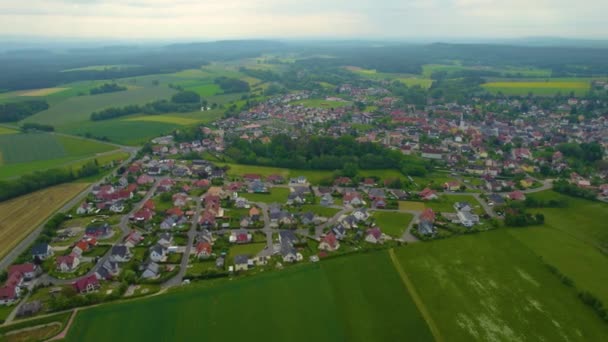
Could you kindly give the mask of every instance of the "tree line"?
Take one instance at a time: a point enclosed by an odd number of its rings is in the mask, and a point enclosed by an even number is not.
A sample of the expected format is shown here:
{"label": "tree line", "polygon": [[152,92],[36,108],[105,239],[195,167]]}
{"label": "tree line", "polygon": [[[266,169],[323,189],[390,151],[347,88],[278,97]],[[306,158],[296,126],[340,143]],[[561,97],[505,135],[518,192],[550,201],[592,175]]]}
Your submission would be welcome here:
{"label": "tree line", "polygon": [[116,92],[125,91],[127,90],[127,87],[118,85],[119,84],[113,83],[106,83],[98,87],[90,89],[90,95],[95,95],[99,94]]}
{"label": "tree line", "polygon": [[225,94],[234,93],[250,92],[250,87],[248,83],[244,81],[234,78],[230,78],[222,76],[215,79],[214,82],[216,84],[222,89]]}
{"label": "tree line", "polygon": [[37,113],[45,110],[49,108],[49,104],[44,100],[30,100],[26,101],[14,102],[4,104],[0,104],[0,122],[14,122],[19,121],[29,116],[33,115]]}
{"label": "tree line", "polygon": [[114,107],[105,109],[101,111],[92,113],[90,117],[91,121],[97,121],[106,120],[139,113],[154,115],[152,114],[158,114],[176,112],[182,113],[195,111],[200,109],[200,97],[196,92],[184,91],[174,95],[170,101],[166,100],[161,100],[141,105],[130,105],[122,107]]}
{"label": "tree line", "polygon": [[25,175],[14,181],[4,181],[0,182],[0,202],[33,192],[42,189],[55,185],[70,182],[80,178],[91,176],[100,173],[101,169],[96,160],[85,164],[77,170],[59,168],[40,171]]}

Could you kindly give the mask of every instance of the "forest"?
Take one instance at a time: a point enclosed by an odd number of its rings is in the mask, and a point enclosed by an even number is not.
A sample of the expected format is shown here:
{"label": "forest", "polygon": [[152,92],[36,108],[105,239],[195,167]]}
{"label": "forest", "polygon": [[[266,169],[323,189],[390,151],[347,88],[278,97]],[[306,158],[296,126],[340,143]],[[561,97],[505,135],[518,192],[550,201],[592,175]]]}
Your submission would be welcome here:
{"label": "forest", "polygon": [[354,176],[359,169],[398,169],[405,175],[418,176],[423,176],[430,170],[431,166],[429,162],[418,158],[403,155],[401,152],[388,149],[375,143],[359,143],[351,136],[343,136],[337,139],[327,137],[317,136],[294,139],[286,135],[277,135],[267,144],[256,142],[250,143],[241,139],[236,139],[226,151],[226,155],[238,162],[244,164],[282,167],[297,169],[328,170],[341,170],[345,176]]}
{"label": "forest", "polygon": [[19,121],[27,117],[50,108],[48,104],[45,100],[27,100],[29,101],[16,102],[12,103],[0,104],[0,122],[14,122]]}

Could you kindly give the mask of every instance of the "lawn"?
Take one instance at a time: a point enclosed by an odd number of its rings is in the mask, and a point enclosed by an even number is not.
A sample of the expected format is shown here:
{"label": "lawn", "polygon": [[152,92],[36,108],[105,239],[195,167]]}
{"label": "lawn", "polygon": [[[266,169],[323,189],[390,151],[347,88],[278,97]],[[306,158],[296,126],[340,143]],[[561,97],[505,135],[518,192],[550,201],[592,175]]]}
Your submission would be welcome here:
{"label": "lawn", "polygon": [[[391,265],[386,252],[380,252],[346,258],[339,258],[319,264],[298,266],[284,270],[236,280],[198,283],[167,294],[131,302],[104,305],[79,312],[67,337],[66,341],[151,340],[170,340],[174,341],[207,340],[236,341],[246,339],[278,341],[428,341],[432,339],[425,324]],[[121,326],[121,329],[107,329],[108,326]]]}
{"label": "lawn", "polygon": [[597,317],[595,313],[578,299],[575,289],[565,286],[547,268],[531,250],[511,236],[505,229],[480,234],[463,236],[427,243],[419,243],[397,250],[399,264],[411,281],[427,311],[437,324],[442,335],[452,341],[469,341],[473,340],[490,341],[594,341],[605,340],[608,335],[608,326]]}
{"label": "lawn", "polygon": [[269,194],[261,193],[241,193],[241,196],[247,199],[252,202],[275,203],[285,203],[290,192],[288,188],[271,188]]}
{"label": "lawn", "polygon": [[393,237],[397,238],[401,238],[405,230],[408,226],[413,218],[413,215],[408,213],[392,212],[378,212],[374,212],[372,217],[375,219],[376,225],[380,228],[382,232]]}
{"label": "lawn", "polygon": [[[0,327],[0,341],[32,341],[45,340],[50,336],[51,337],[58,333],[67,323],[73,312],[67,312],[65,313],[51,315],[41,318],[24,321],[20,321],[4,326]],[[44,330],[48,335],[42,335],[41,339],[40,329],[32,329],[32,335],[24,334],[19,334],[20,336],[12,335],[14,336],[9,338],[12,334],[7,336],[6,334],[20,330],[43,326],[53,323],[53,326],[56,327],[55,334],[48,330]]]}
{"label": "lawn", "polygon": [[236,245],[232,245],[229,250],[227,261],[227,265],[232,265],[235,256],[240,255],[249,255],[250,257],[254,257],[266,247],[266,243],[264,242],[262,243],[253,243]]}
{"label": "lawn", "polygon": [[86,188],[89,185],[85,183],[70,183],[52,187],[0,203],[0,258],[9,251],[42,223],[48,217],[68,201]]}
{"label": "lawn", "polygon": [[399,210],[421,211],[423,211],[426,207],[424,203],[415,201],[399,201]]}
{"label": "lawn", "polygon": [[467,201],[473,208],[473,213],[479,214],[483,214],[484,212],[479,203],[472,195],[462,194],[453,194],[449,195],[441,195],[439,199],[424,202],[426,206],[432,208],[436,212],[455,212],[453,205],[457,202]]}
{"label": "lawn", "polygon": [[6,306],[8,305],[1,305],[0,308],[0,322],[3,322],[10,314],[16,307],[16,305]]}
{"label": "lawn", "polygon": [[532,92],[535,95],[554,95],[559,92],[566,94],[573,92],[577,95],[584,95],[590,90],[590,83],[587,81],[567,81],[547,80],[545,81],[516,81],[494,82],[483,84],[482,87],[493,93],[501,92],[506,95],[527,95]]}
{"label": "lawn", "polygon": [[304,213],[310,211],[318,215],[323,217],[330,218],[334,217],[340,210],[334,208],[326,207],[319,205],[306,205],[302,207],[302,213]]}

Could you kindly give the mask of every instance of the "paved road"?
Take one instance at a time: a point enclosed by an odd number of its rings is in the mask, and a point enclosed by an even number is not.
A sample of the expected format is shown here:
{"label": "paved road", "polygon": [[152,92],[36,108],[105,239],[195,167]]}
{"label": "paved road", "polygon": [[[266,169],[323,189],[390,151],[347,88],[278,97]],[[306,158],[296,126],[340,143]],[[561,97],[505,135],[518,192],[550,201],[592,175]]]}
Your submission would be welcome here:
{"label": "paved road", "polygon": [[[163,178],[158,178],[155,183],[148,191],[144,197],[140,202],[133,206],[133,209],[128,213],[122,216],[119,226],[121,230],[121,235],[117,243],[121,243],[130,232],[129,223],[129,218],[136,212],[142,208],[144,203],[150,199],[155,193],[160,183]],[[69,284],[73,283],[76,278],[70,279],[60,279],[52,277],[48,274],[43,274],[38,281],[44,284],[61,285]],[[99,267],[109,260],[112,248],[110,248],[103,257],[100,258],[95,266],[91,270],[81,277],[89,276],[95,273]]]}
{"label": "paved road", "polygon": [[186,273],[191,251],[194,243],[194,239],[196,236],[198,223],[202,207],[202,203],[201,198],[197,196],[196,201],[196,207],[195,214],[193,215],[191,227],[188,233],[188,242],[184,251],[180,265],[180,269],[177,275],[170,279],[165,282],[162,286],[164,288],[175,286],[181,284]]}
{"label": "paved road", "polygon": [[[29,248],[34,242],[40,234],[44,226],[52,216],[51,216],[40,225],[5,256],[0,262],[0,270],[4,270],[13,263],[15,259]],[[77,205],[86,198],[86,197],[91,191],[93,187],[103,183],[105,177],[101,180],[92,184],[70,200],[55,213],[65,213]],[[129,147],[129,149],[131,156],[120,164],[112,174],[115,174],[118,168],[128,165],[135,157],[139,149]]]}

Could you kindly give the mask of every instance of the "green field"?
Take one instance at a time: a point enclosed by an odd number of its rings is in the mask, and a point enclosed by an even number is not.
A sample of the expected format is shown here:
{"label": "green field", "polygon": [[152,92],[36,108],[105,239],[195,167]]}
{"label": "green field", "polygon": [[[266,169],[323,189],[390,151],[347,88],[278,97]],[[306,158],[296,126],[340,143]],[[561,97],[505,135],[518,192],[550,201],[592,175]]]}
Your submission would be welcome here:
{"label": "green field", "polygon": [[302,105],[306,107],[317,108],[325,108],[325,109],[345,107],[351,105],[351,102],[345,101],[329,101],[322,99],[308,99],[306,100],[302,100],[291,102],[292,105]]}
{"label": "green field", "polygon": [[110,141],[125,145],[136,145],[144,143],[157,136],[170,133],[174,130],[182,127],[208,123],[217,120],[222,115],[220,110],[210,110],[212,111],[185,113],[171,113],[160,115],[136,115],[115,119],[99,121],[90,121],[79,123],[70,124],[62,127],[59,131],[69,134],[83,136],[89,134],[95,137],[107,137]]}
{"label": "green field", "polygon": [[333,173],[331,171],[319,170],[292,170],[284,168],[260,166],[218,162],[217,165],[222,166],[229,166],[228,175],[235,176],[241,176],[248,173],[259,174],[264,177],[274,174],[280,175],[287,179],[294,177],[302,176],[306,177],[309,182],[313,184],[318,184],[323,178],[331,177]]}
{"label": "green field", "polygon": [[234,262],[234,257],[238,255],[249,255],[250,257],[254,257],[266,247],[266,242],[260,243],[252,243],[239,245],[235,245],[231,246],[228,255],[226,262],[227,262],[227,265],[232,265]]}
{"label": "green field", "polygon": [[130,68],[139,67],[139,65],[121,64],[116,64],[114,65],[98,65],[75,68],[70,69],[62,70],[62,72],[85,71],[93,71],[114,70],[121,70]]}
{"label": "green field", "polygon": [[398,250],[397,255],[402,269],[409,277],[426,308],[437,324],[442,335],[451,341],[469,341],[473,340],[488,341],[594,341],[605,340],[608,335],[608,325],[601,321],[592,310],[580,301],[575,290],[564,285],[547,268],[532,251],[504,230],[499,230],[480,234],[458,237],[427,243],[414,244]]}
{"label": "green field", "polygon": [[248,199],[248,200],[253,202],[274,203],[278,203],[282,204],[286,202],[290,191],[286,188],[271,188],[269,194],[255,193],[241,193],[241,196]]}
{"label": "green field", "polygon": [[[0,179],[16,177],[24,174],[56,167],[71,165],[75,166],[82,165],[84,161],[92,159],[100,153],[105,153],[118,149],[114,146],[99,142],[77,138],[43,133],[22,134],[0,135],[0,166]],[[101,159],[106,158],[111,155],[97,156]]]}
{"label": "green field", "polygon": [[408,213],[392,212],[382,212],[378,211],[373,213],[373,217],[377,225],[383,233],[396,238],[401,238],[405,230],[408,226],[413,218],[413,215]]}
{"label": "green field", "polygon": [[423,66],[423,76],[430,78],[433,73],[441,71],[450,74],[462,71],[489,71],[501,73],[503,76],[509,74],[524,77],[536,78],[537,77],[551,77],[552,71],[548,69],[543,69],[523,67],[517,67],[513,66],[507,67],[472,66],[465,66],[458,64],[427,64]]}
{"label": "green field", "polygon": [[91,95],[71,97],[64,100],[53,105],[47,110],[36,114],[25,119],[24,122],[32,122],[52,125],[58,128],[72,123],[85,122],[90,121],[90,116],[93,112],[112,107],[119,107],[134,104],[143,104],[158,100],[168,98],[176,91],[165,86],[150,87],[136,88],[120,92],[102,94],[91,96]]}
{"label": "green field", "polygon": [[18,131],[13,129],[1,126],[0,127],[0,135],[2,135],[18,133]]}
{"label": "green field", "polygon": [[277,341],[432,341],[431,336],[425,324],[392,266],[386,251],[331,260],[320,264],[300,266],[277,272],[238,280],[218,282],[207,287],[197,288],[198,284],[169,294],[122,304],[111,304],[80,311],[67,337],[66,341],[99,341],[118,340],[141,341],[147,340],[164,341],[211,340],[234,341],[247,339]]}
{"label": "green field", "polygon": [[433,81],[428,77],[421,77],[416,75],[398,74],[377,72],[376,70],[364,69],[356,67],[346,67],[346,69],[364,78],[376,80],[396,80],[401,82],[408,86],[419,86],[423,88],[427,89],[431,86]]}
{"label": "green field", "polygon": [[548,263],[557,268],[564,274],[574,280],[577,288],[591,292],[605,303],[608,303],[608,272],[597,272],[608,268],[608,227],[605,223],[608,219],[608,205],[565,196],[552,192],[542,192],[531,196],[539,198],[559,198],[566,199],[570,205],[566,208],[530,209],[534,212],[542,212],[545,216],[545,226],[528,229],[513,229],[508,232],[533,250]]}
{"label": "green field", "polygon": [[578,81],[569,81],[547,80],[545,81],[515,81],[493,82],[486,83],[482,85],[484,88],[492,93],[496,93],[500,92],[506,95],[520,95],[524,96],[532,93],[535,95],[554,95],[559,92],[566,94],[573,92],[577,95],[584,95],[590,90],[590,83],[584,80]]}

